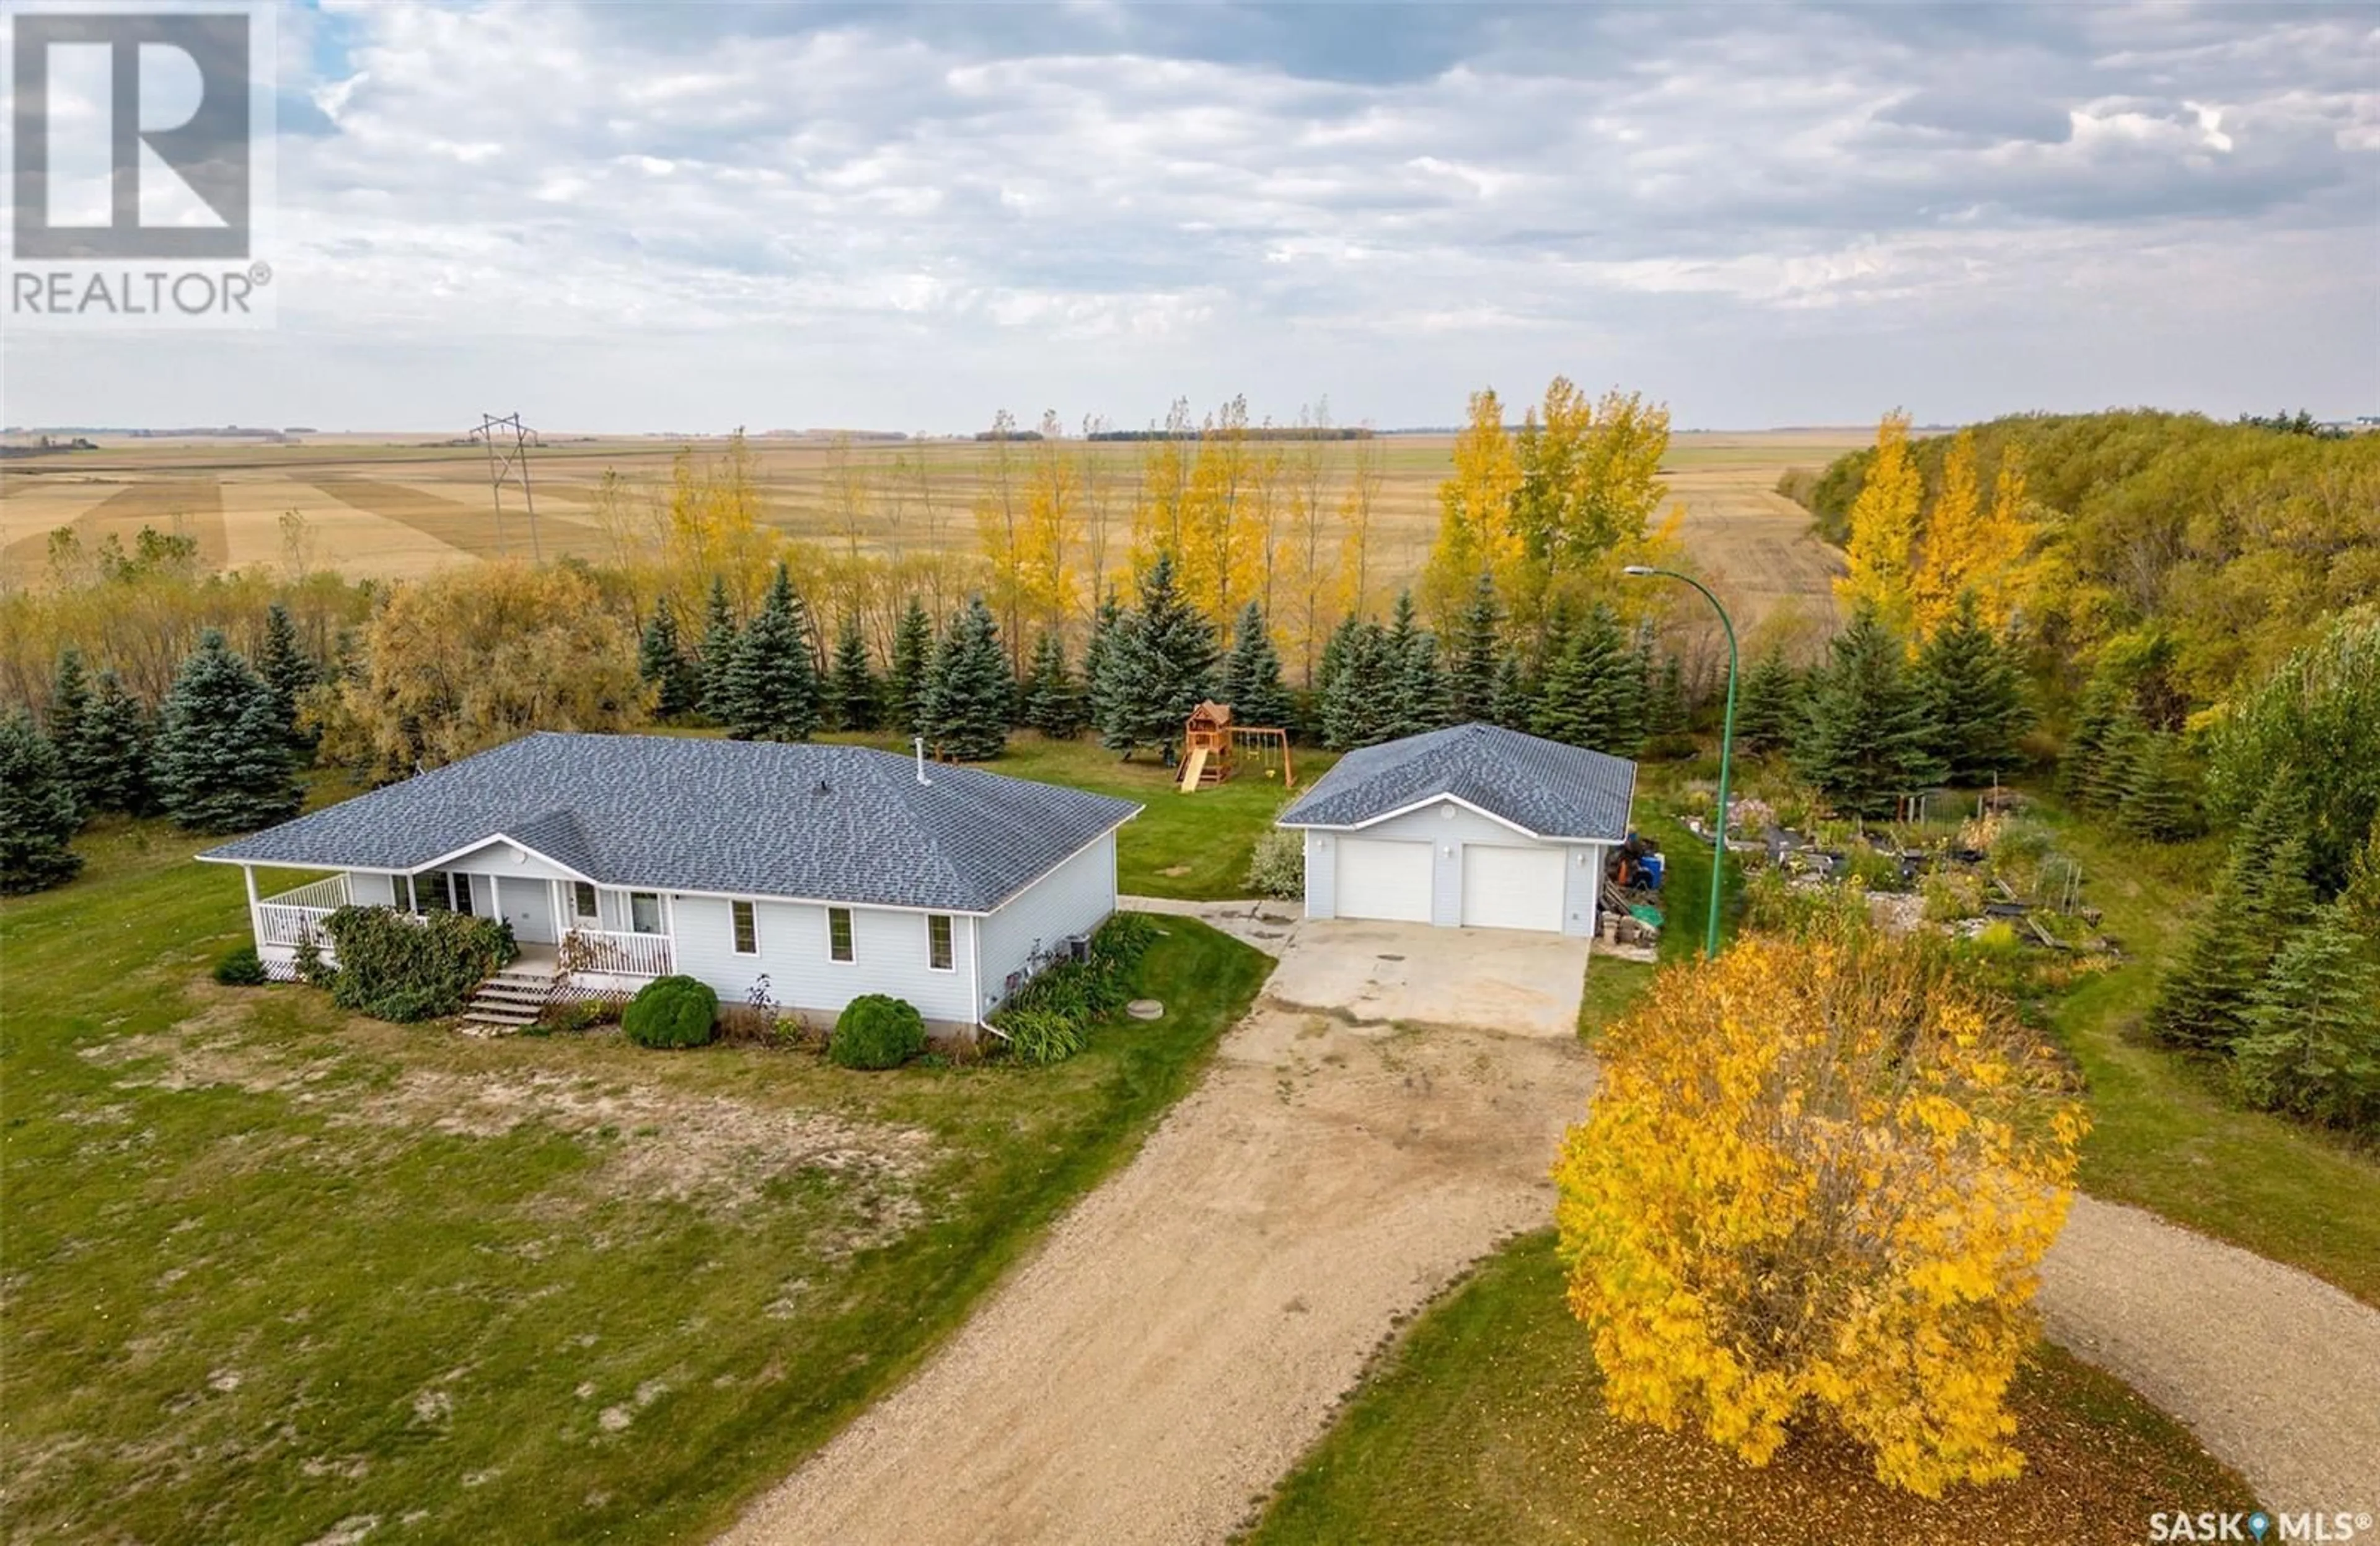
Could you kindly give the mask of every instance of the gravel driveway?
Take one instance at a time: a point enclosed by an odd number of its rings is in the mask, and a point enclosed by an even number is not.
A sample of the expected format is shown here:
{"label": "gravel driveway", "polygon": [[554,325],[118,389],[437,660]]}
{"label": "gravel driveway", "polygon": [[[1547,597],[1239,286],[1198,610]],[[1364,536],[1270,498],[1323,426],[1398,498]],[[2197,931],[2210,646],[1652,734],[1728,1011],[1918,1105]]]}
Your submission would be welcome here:
{"label": "gravel driveway", "polygon": [[[1548,1034],[1519,1036],[1439,1026],[1406,1032],[1265,1001],[1222,1041],[1215,1065],[1127,1168],[1084,1200],[925,1368],[759,1502],[727,1536],[728,1541],[905,1546],[996,1541],[1209,1542],[1224,1537],[1316,1439],[1384,1335],[1505,1236],[1543,1225],[1551,1207],[1547,1172],[1562,1131],[1585,1107],[1592,1065],[1570,1030],[1578,977],[1572,971],[1572,1009]],[[1447,978],[1465,971],[1460,931],[1393,950],[1439,1005]],[[1242,917],[1234,924],[1277,952],[1377,949],[1379,941],[1328,942]]]}
{"label": "gravel driveway", "polygon": [[2172,1225],[2142,1210],[2081,1197],[2043,1267],[2040,1305],[2049,1335],[2062,1345],[2129,1382],[2150,1401],[2188,1423],[2206,1449],[2240,1470],[2273,1512],[2380,1513],[2380,1311],[2305,1273]]}

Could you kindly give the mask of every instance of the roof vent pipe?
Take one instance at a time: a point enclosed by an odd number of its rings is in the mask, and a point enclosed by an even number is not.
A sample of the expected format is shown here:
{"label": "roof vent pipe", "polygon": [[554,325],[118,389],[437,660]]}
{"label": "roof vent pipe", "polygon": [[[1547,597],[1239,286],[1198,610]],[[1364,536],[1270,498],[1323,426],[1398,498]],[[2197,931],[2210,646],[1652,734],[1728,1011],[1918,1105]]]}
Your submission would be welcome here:
{"label": "roof vent pipe", "polygon": [[913,738],[916,754],[916,775],[917,784],[922,786],[930,786],[930,780],[928,775],[923,736],[919,736]]}

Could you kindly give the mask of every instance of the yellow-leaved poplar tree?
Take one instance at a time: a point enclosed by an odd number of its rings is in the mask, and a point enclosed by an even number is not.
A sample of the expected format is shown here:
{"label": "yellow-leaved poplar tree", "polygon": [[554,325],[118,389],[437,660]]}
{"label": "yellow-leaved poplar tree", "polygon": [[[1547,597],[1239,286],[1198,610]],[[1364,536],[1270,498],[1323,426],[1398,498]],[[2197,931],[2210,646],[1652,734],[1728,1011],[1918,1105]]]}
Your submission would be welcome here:
{"label": "yellow-leaved poplar tree", "polygon": [[1897,409],[1880,420],[1876,448],[1863,486],[1851,509],[1847,547],[1848,573],[1835,581],[1835,593],[1848,612],[1871,604],[1894,633],[1906,639],[1912,620],[1912,569],[1924,485],[1908,446],[1909,415]]}
{"label": "yellow-leaved poplar tree", "polygon": [[2034,542],[2034,529],[2027,501],[2024,453],[2022,444],[2010,443],[2002,449],[1990,505],[1985,512],[1976,549],[1973,586],[1981,617],[1993,630],[2004,632],[2012,626],[2032,585],[2025,565]]}
{"label": "yellow-leaved poplar tree", "polygon": [[2067,1216],[2084,1117],[2069,1067],[2019,1024],[2004,1004],[1961,980],[1914,945],[1844,928],[1801,939],[1753,935],[1714,961],[1666,970],[1637,1008],[1604,1034],[1602,1079],[1585,1122],[1571,1131],[1554,1169],[1570,1308],[1592,1331],[1607,1403],[1617,1416],[1673,1430],[1689,1423],[1755,1466],[1767,1462],[1798,1419],[1828,1419],[1871,1451],[1878,1479],[1931,1498],[1953,1483],[2005,1480],[2022,1467],[2005,1393],[2036,1330],[2031,1309],[2038,1263]]}
{"label": "yellow-leaved poplar tree", "polygon": [[1439,527],[1420,583],[1421,600],[1427,614],[1444,622],[1456,616],[1470,599],[1478,576],[1484,572],[1507,582],[1522,551],[1513,521],[1513,499],[1522,482],[1522,470],[1498,394],[1491,388],[1470,394],[1467,425],[1456,434],[1451,450],[1452,473],[1439,485]]}
{"label": "yellow-leaved poplar tree", "polygon": [[1973,431],[1960,431],[1944,459],[1939,490],[1925,518],[1924,534],[1911,580],[1911,616],[1915,637],[1927,638],[1953,614],[1959,596],[1977,583],[1986,512],[1982,502]]}

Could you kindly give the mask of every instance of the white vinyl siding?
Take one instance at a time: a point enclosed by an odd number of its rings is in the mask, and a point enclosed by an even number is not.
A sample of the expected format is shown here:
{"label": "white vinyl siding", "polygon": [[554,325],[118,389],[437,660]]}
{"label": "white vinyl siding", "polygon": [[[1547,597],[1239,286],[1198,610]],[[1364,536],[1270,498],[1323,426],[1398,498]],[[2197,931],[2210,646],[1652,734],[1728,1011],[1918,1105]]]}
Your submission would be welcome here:
{"label": "white vinyl siding", "polygon": [[908,1001],[929,1020],[964,1023],[974,1019],[968,984],[972,931],[962,926],[953,931],[954,970],[930,969],[925,915],[914,911],[850,907],[856,963],[835,963],[829,958],[827,907],[758,898],[753,903],[759,952],[748,956],[735,953],[730,900],[681,895],[672,900],[676,970],[707,982],[726,1001],[740,1001],[765,973],[771,1001],[829,1021],[850,999],[867,992],[884,992]]}
{"label": "white vinyl siding", "polygon": [[1111,832],[1053,870],[980,921],[977,931],[982,952],[980,989],[986,1012],[1006,995],[1009,976],[1025,972],[1035,949],[1050,950],[1071,936],[1089,933],[1115,909],[1115,839]]}

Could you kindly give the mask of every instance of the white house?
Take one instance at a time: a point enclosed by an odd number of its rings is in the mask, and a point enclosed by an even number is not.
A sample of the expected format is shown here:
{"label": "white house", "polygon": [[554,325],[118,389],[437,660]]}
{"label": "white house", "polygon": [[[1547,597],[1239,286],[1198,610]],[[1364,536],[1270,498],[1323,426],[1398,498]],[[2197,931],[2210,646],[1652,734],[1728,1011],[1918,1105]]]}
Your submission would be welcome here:
{"label": "white house", "polygon": [[[884,992],[910,1001],[929,1021],[970,1026],[1115,909],[1115,832],[1142,808],[1122,799],[856,747],[540,733],[218,846],[198,857],[246,870],[256,944],[271,973],[289,977],[299,943],[341,904],[464,911],[504,919],[523,948],[522,967],[588,991],[620,991],[673,972],[699,978],[731,1003],[759,994],[782,1006],[830,1015],[861,993]],[[258,897],[256,867],[334,870],[339,874],[282,895]]]}
{"label": "white house", "polygon": [[1529,930],[1593,937],[1607,855],[1626,837],[1636,768],[1625,760],[1476,722],[1356,750],[1342,760],[1281,815],[1280,825],[1304,831],[1306,917],[1402,920],[1438,925]]}

